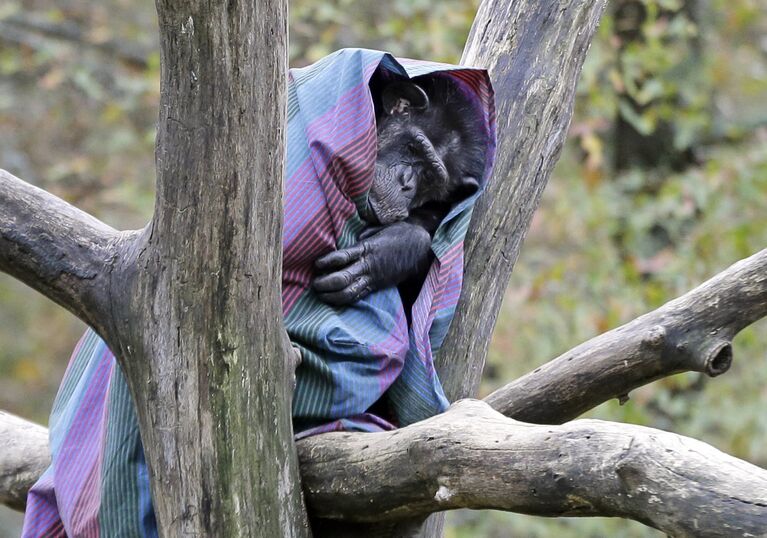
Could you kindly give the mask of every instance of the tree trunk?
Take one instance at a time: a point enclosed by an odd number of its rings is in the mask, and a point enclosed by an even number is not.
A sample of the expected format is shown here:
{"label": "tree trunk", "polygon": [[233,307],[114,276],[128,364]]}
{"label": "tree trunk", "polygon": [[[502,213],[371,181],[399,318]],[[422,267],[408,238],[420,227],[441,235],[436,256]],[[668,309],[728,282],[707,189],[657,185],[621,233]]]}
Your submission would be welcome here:
{"label": "tree trunk", "polygon": [[558,159],[570,124],[577,81],[587,52],[605,5],[603,0],[577,0],[569,2],[548,3],[531,0],[486,0],[480,7],[464,51],[462,63],[488,67],[496,94],[498,125],[498,151],[492,179],[476,205],[466,240],[464,285],[453,323],[436,361],[449,400],[474,396],[477,390],[495,323],[510,276],[543,190]]}
{"label": "tree trunk", "polygon": [[151,475],[153,503],[161,535],[232,536],[300,536],[308,534],[300,490],[291,424],[292,364],[281,315],[281,179],[283,175],[287,57],[287,2],[215,2],[158,0],[162,70],[160,116],[156,148],[157,190],[154,218],[120,261],[121,291],[113,295],[113,326],[105,337],[124,371],[137,408],[143,442]]}

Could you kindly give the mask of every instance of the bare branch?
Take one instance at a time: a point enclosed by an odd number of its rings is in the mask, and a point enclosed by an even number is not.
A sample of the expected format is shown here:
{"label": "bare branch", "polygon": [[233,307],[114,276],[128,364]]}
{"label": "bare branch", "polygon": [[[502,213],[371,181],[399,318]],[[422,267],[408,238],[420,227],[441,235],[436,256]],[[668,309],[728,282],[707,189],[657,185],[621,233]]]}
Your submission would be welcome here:
{"label": "bare branch", "polygon": [[23,181],[4,170],[0,170],[0,270],[12,275],[61,305],[98,330],[103,327],[109,310],[109,285],[112,267],[118,251],[118,243],[122,235],[110,227],[53,195]]}
{"label": "bare branch", "polygon": [[767,529],[767,471],[731,457],[702,442],[650,428],[592,420],[578,420],[563,426],[540,426],[516,422],[499,414],[477,400],[463,400],[441,415],[403,429],[379,434],[339,433],[321,435],[298,442],[307,505],[314,514],[327,518],[372,521],[406,518],[454,508],[494,509],[546,516],[616,516],[637,520],[674,536],[724,537],[760,535]]}
{"label": "bare branch", "polygon": [[685,371],[703,372],[712,377],[725,373],[732,363],[732,339],[740,330],[767,315],[767,249],[737,263],[693,290],[658,309],[584,343],[491,394],[484,400],[504,415],[523,421],[544,424],[565,422],[612,398],[626,398],[629,391],[659,378]]}
{"label": "bare branch", "polygon": [[118,59],[135,68],[144,69],[148,67],[147,59],[151,51],[141,47],[138,43],[128,42],[114,39],[98,41],[91,38],[81,26],[72,21],[66,21],[52,22],[43,18],[31,16],[24,13],[15,13],[0,20],[0,39],[40,48],[43,43],[39,36],[71,42],[79,46],[93,49]]}
{"label": "bare branch", "polygon": [[28,490],[42,474],[50,462],[50,458],[48,446],[48,432],[45,428],[19,418],[13,415],[0,411],[0,503],[17,510],[24,510]]}
{"label": "bare branch", "polygon": [[[443,414],[399,430],[383,433],[330,433],[298,441],[298,449],[307,504],[317,517],[361,522],[405,521],[439,511],[461,508],[494,509],[546,516],[616,516],[637,520],[674,536],[723,537],[759,535],[767,529],[767,472],[695,440],[650,428],[591,420],[578,420],[559,427],[526,424],[504,417],[479,400],[461,400]],[[0,412],[0,438],[10,441],[0,453],[0,501],[20,509],[24,491],[35,481],[34,468],[41,472],[47,464],[47,440],[39,428]],[[14,475],[23,464],[30,472]]]}

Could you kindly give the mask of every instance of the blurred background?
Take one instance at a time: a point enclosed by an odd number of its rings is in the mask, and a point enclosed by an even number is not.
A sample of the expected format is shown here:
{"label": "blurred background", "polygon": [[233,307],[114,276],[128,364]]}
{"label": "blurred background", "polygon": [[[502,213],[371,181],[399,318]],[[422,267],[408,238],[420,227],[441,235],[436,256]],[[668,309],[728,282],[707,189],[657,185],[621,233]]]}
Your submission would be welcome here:
{"label": "blurred background", "polygon": [[[585,63],[568,144],[548,186],[515,269],[496,328],[482,389],[483,395],[591,337],[630,320],[683,293],[738,260],[767,246],[767,0],[612,0]],[[154,3],[148,0],[4,0],[0,5],[0,166],[90,212],[118,229],[142,227],[152,211],[154,174],[153,149],[158,102],[159,63]],[[588,415],[671,430],[701,439],[733,455],[767,468],[767,320],[742,331],[735,341],[733,370],[714,381],[697,374],[676,375],[636,391],[624,407],[610,401]],[[478,4],[477,0],[298,0],[291,2],[290,51],[292,66],[306,65],[342,46],[358,46],[389,50],[396,55],[457,63]],[[0,408],[44,424],[70,352],[85,326],[66,312],[7,276],[0,274]],[[462,511],[449,514],[447,537],[641,537],[662,535],[637,523],[610,519],[542,519],[503,513]],[[0,511],[0,538],[19,536],[21,516],[4,509]]]}

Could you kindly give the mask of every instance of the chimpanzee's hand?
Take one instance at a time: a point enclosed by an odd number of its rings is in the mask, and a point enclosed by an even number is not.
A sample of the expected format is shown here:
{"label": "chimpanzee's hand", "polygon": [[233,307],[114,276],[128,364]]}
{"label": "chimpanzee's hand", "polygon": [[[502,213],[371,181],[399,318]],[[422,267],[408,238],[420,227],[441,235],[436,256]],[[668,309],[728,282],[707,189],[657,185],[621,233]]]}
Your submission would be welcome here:
{"label": "chimpanzee's hand", "polygon": [[338,306],[352,304],[376,290],[396,285],[411,277],[427,271],[431,260],[431,236],[423,227],[407,222],[398,222],[389,225],[365,231],[361,236],[361,241],[352,247],[332,252],[317,259],[315,263],[317,275],[313,282],[313,287],[320,299],[329,304]]}

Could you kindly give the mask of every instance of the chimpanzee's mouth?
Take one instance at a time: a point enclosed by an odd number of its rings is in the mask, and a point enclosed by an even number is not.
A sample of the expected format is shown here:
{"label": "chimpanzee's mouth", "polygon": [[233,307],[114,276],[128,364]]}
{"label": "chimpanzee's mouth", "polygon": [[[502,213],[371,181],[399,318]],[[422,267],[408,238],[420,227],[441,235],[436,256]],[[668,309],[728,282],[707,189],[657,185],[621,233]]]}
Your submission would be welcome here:
{"label": "chimpanzee's mouth", "polygon": [[378,219],[370,196],[367,197],[366,203],[363,207],[360,216],[368,223],[374,225],[380,224],[379,219]]}
{"label": "chimpanzee's mouth", "polygon": [[372,193],[368,195],[367,202],[360,212],[360,216],[367,222],[372,225],[387,225],[403,221],[409,217],[409,210],[405,207],[391,207],[377,198]]}

